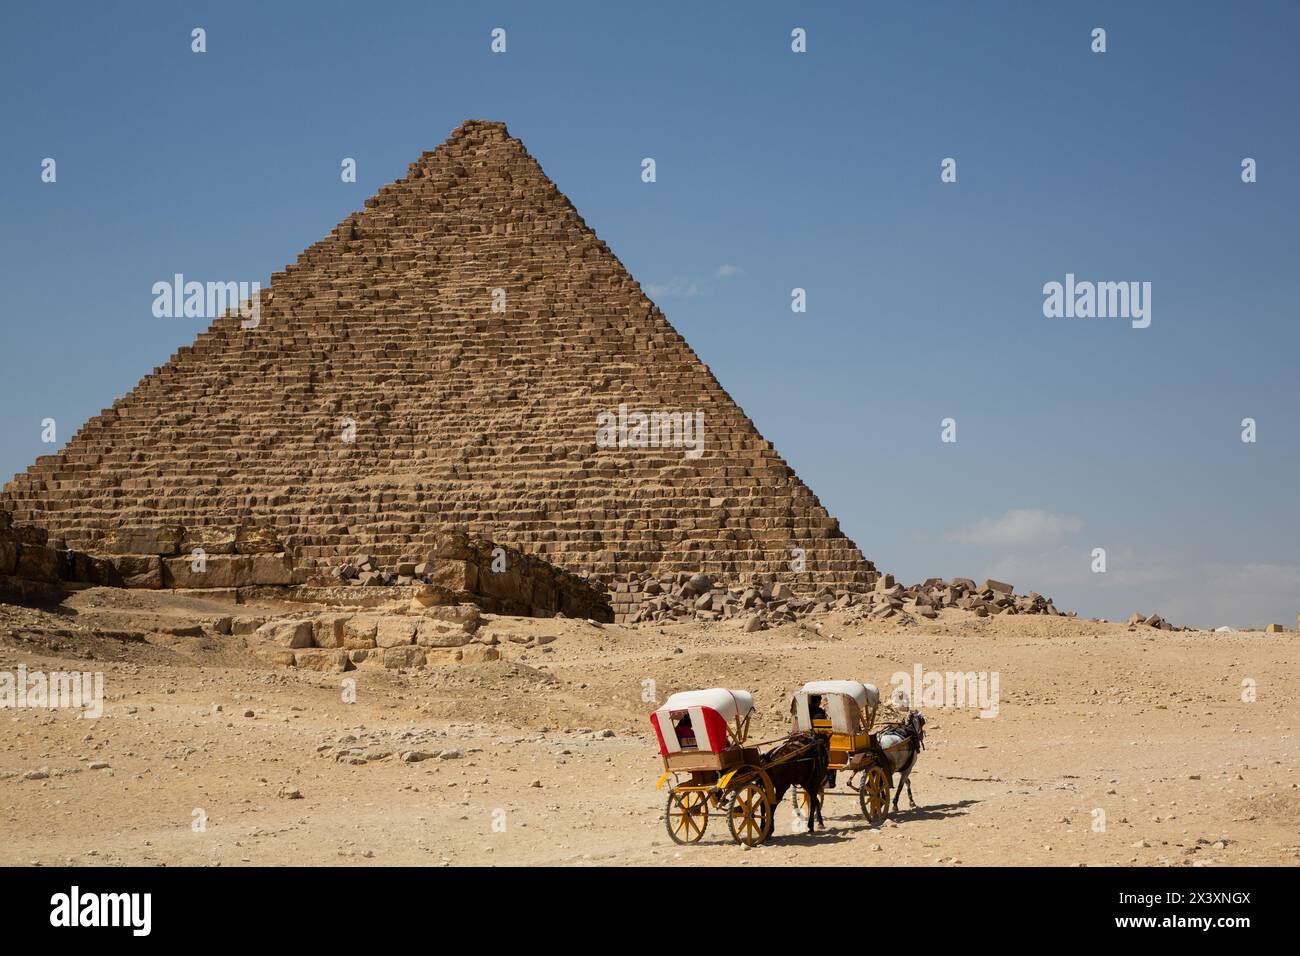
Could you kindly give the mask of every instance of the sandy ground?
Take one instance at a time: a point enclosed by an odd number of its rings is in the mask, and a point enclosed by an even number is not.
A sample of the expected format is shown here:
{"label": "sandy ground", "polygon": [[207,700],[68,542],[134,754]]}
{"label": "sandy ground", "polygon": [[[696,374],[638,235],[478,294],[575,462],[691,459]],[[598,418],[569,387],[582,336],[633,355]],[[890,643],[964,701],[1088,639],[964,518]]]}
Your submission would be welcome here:
{"label": "sandy ground", "polygon": [[[58,614],[0,606],[0,670],[102,670],[107,701],[99,720],[65,710],[0,711],[0,863],[8,865],[385,865],[960,865],[1295,865],[1300,862],[1300,657],[1296,634],[1170,632],[1039,616],[976,618],[955,609],[922,624],[867,623],[837,613],[820,619],[821,633],[793,626],[746,635],[734,624],[620,627],[576,621],[487,618],[510,660],[404,674],[368,669],[333,675],[271,668],[251,657],[247,638],[186,634],[196,620],[258,610],[136,592],[92,590],[75,595]],[[795,828],[788,801],[779,808],[772,842],[753,850],[733,845],[719,816],[696,846],[672,845],[662,824],[664,794],[653,789],[661,769],[642,696],[719,685],[752,689],[760,705],[751,739],[775,738],[785,730],[789,694],[808,679],[846,677],[876,682],[886,692],[893,673],[923,669],[999,673],[998,716],[982,719],[975,708],[927,708],[927,745],[912,779],[919,810],[904,809],[878,829],[869,828],[848,791],[827,798],[826,829],[810,837]],[[555,642],[529,650],[508,640],[513,633],[555,636]],[[344,702],[346,680],[355,680],[356,702]],[[403,763],[408,750],[441,755]],[[1243,701],[1243,681],[1253,681],[1256,700]]]}

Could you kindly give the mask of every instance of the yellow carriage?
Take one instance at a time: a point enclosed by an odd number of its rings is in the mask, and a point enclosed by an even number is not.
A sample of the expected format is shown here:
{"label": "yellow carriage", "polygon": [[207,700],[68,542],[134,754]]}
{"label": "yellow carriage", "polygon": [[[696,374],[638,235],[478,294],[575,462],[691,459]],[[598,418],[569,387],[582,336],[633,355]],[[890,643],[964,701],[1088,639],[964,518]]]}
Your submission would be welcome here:
{"label": "yellow carriage", "polygon": [[754,847],[771,837],[776,794],[771,779],[760,765],[760,750],[746,745],[754,697],[747,691],[715,688],[675,693],[650,717],[657,736],[664,769],[655,789],[662,789],[669,779],[673,780],[665,804],[665,826],[672,841],[681,844],[697,843],[704,836],[711,810],[726,813],[729,832],[736,841]]}
{"label": "yellow carriage", "polygon": [[[890,791],[892,784],[892,766],[872,731],[880,704],[878,689],[873,685],[850,680],[825,680],[806,683],[791,699],[792,731],[818,733],[828,738],[829,750],[828,774],[824,790],[835,787],[838,772],[848,772],[848,788],[857,791],[862,812],[872,826],[880,826],[888,816]],[[809,795],[801,790],[793,802],[798,813],[805,814],[809,811]]]}

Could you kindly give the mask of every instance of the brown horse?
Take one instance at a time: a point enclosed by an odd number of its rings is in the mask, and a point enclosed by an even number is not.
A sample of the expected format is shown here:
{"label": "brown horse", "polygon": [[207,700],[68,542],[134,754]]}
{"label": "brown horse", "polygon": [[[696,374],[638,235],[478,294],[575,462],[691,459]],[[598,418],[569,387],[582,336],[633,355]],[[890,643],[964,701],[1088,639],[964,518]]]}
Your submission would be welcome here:
{"label": "brown horse", "polygon": [[828,741],[823,735],[803,732],[790,735],[785,742],[762,757],[761,765],[773,783],[775,795],[772,813],[775,819],[775,809],[791,786],[798,786],[809,795],[808,830],[810,836],[814,831],[814,820],[824,828],[822,817],[822,791],[827,777],[829,756]]}

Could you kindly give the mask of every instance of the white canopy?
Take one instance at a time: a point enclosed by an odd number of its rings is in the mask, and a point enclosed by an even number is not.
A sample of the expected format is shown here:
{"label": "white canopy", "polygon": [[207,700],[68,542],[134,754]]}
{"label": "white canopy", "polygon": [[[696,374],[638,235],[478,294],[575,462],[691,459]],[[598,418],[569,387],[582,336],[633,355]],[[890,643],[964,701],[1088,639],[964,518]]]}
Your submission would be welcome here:
{"label": "white canopy", "polygon": [[747,716],[753,710],[753,697],[751,693],[743,690],[731,690],[720,688],[679,692],[671,695],[661,707],[659,712],[684,710],[694,707],[707,707],[713,709],[725,720],[730,721]]}
{"label": "white canopy", "polygon": [[825,680],[821,681],[810,681],[802,687],[801,692],[821,695],[832,694],[850,697],[858,704],[859,708],[874,710],[879,706],[879,693],[875,685],[865,685],[861,682],[850,680]]}

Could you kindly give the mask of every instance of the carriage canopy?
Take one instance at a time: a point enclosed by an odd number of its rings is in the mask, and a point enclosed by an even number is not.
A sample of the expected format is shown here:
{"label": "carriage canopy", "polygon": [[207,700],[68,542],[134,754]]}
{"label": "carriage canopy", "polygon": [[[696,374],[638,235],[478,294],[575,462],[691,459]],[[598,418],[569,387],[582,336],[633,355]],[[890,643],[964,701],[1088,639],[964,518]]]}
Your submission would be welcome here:
{"label": "carriage canopy", "polygon": [[814,729],[813,720],[829,720],[832,733],[856,734],[868,731],[874,722],[879,703],[879,690],[873,685],[850,680],[809,681],[792,698],[791,707],[797,729],[807,731]]}
{"label": "carriage canopy", "polygon": [[743,743],[747,733],[749,717],[753,709],[753,695],[746,691],[715,688],[675,693],[650,717],[659,741],[661,754],[665,756],[685,751],[704,751],[716,753]]}

